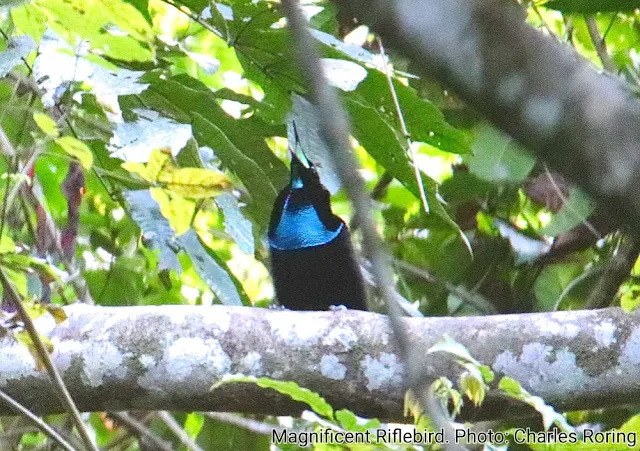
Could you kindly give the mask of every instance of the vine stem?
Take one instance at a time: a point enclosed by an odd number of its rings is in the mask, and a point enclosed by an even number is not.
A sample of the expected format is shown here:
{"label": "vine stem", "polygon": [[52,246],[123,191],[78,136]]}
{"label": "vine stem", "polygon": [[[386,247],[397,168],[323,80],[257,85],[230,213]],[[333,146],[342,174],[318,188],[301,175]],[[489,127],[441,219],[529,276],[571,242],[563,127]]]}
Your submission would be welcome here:
{"label": "vine stem", "polygon": [[393,82],[393,80],[388,66],[387,59],[382,41],[380,37],[376,37],[382,59],[382,66],[389,88],[400,126],[401,131],[406,139],[407,145],[407,149],[413,163],[414,174],[419,188],[420,196],[426,214],[428,214],[430,210],[424,187],[420,170],[417,163],[417,153],[414,147],[409,133],[406,124]]}

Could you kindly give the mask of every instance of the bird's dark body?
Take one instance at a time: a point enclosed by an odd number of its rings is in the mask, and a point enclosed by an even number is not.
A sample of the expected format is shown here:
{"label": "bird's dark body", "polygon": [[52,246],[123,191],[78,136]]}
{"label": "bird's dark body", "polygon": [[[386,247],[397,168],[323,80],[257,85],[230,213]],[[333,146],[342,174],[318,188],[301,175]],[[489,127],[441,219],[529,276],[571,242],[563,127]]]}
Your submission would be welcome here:
{"label": "bird's dark body", "polygon": [[313,166],[306,169],[294,154],[292,160],[292,180],[279,194],[274,205],[269,230],[269,239],[271,255],[271,269],[277,298],[280,304],[291,310],[326,310],[333,305],[343,305],[350,309],[366,310],[366,296],[361,273],[351,244],[349,231],[345,223],[331,211],[329,192],[323,187]]}

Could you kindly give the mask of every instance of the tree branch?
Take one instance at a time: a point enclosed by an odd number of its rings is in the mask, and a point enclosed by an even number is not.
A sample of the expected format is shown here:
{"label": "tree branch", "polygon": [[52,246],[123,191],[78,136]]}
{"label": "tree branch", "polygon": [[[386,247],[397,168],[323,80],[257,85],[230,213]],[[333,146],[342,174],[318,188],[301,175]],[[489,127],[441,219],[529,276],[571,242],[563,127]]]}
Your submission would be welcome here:
{"label": "tree branch", "polygon": [[[305,407],[271,390],[263,390],[251,384],[226,384],[212,391],[211,386],[229,372],[294,381],[321,394],[336,408],[346,407],[363,416],[402,420],[405,387],[401,384],[404,368],[387,316],[366,312],[298,312],[219,306],[100,307],[78,304],[64,308],[69,318],[57,326],[52,318],[42,317],[37,320],[38,330],[48,335],[54,347],[52,357],[80,411],[151,410],[244,412],[296,415]],[[626,313],[616,308],[592,311],[451,318],[402,318],[413,349],[428,349],[446,333],[466,346],[474,357],[498,373],[518,379],[526,389],[562,410],[577,410],[623,406],[640,399],[640,313]],[[0,389],[38,415],[66,411],[44,371],[37,371],[30,351],[7,336],[0,340]],[[477,420],[531,413],[520,405],[507,403],[497,390],[491,390],[481,409],[467,410],[464,417]],[[449,356],[439,353],[426,357],[427,381],[443,375],[455,381],[461,369]],[[0,404],[0,415],[13,413],[6,405]]]}
{"label": "tree branch", "polygon": [[[595,70],[570,47],[530,27],[515,6],[492,0],[400,0],[392,2],[381,0],[336,0],[345,13],[372,27],[388,46],[392,46],[409,57],[426,73],[435,77],[451,88],[463,99],[562,173],[583,187],[613,213],[631,226],[640,222],[640,129],[636,126],[640,121],[640,104],[623,81]],[[637,236],[640,230],[634,227]]]}

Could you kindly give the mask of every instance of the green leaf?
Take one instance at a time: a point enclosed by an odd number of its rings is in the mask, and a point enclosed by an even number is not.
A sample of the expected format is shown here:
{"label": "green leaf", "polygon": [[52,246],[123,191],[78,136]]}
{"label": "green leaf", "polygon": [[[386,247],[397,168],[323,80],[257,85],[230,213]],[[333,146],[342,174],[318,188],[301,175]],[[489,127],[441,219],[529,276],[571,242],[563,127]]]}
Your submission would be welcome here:
{"label": "green leaf", "polygon": [[476,135],[472,147],[472,155],[466,158],[471,173],[485,180],[498,183],[519,183],[525,180],[535,164],[535,159],[523,150],[508,136],[492,126],[484,124],[476,128]]}
{"label": "green leaf", "polygon": [[573,228],[578,225],[584,223],[594,210],[594,206],[587,194],[579,188],[572,186],[567,200],[559,212],[553,216],[551,220],[540,232],[546,235],[554,237]]}
{"label": "green leaf", "polygon": [[[426,143],[441,150],[457,154],[464,154],[470,152],[470,145],[467,134],[448,124],[437,107],[430,102],[419,97],[415,90],[393,79],[393,84],[407,128],[412,140]],[[387,79],[385,75],[375,70],[369,70],[367,78],[359,84],[356,92],[364,98],[370,106],[376,109],[387,124],[391,124],[400,135],[399,121],[393,99],[390,92]]]}
{"label": "green leaf", "polygon": [[545,7],[566,12],[588,14],[592,14],[598,12],[613,12],[630,11],[640,7],[640,0],[550,0],[543,4]]}
{"label": "green leaf", "polygon": [[44,133],[50,137],[55,138],[59,137],[59,132],[57,128],[57,125],[53,119],[48,115],[41,113],[34,113],[33,118],[38,126]]}
{"label": "green leaf", "polygon": [[546,431],[554,424],[564,431],[569,432],[574,430],[568,423],[565,417],[561,414],[557,412],[550,406],[546,404],[542,398],[532,395],[520,385],[518,381],[509,377],[503,377],[499,383],[499,389],[512,398],[522,401],[526,403],[538,411],[542,415],[544,428]]}
{"label": "green leaf", "polygon": [[273,203],[278,192],[261,166],[255,161],[243,154],[218,127],[197,113],[194,116],[194,127],[196,137],[201,144],[205,144],[216,150],[215,154],[226,167],[237,175],[247,189],[252,199],[248,209],[253,212],[254,219],[260,224],[268,224]]}
{"label": "green leaf", "polygon": [[70,136],[65,136],[55,140],[56,143],[68,154],[78,159],[83,167],[86,169],[90,169],[93,163],[93,154],[87,145],[75,138]]}
{"label": "green leaf", "polygon": [[204,414],[192,412],[187,415],[184,425],[184,430],[191,438],[195,440],[201,431],[204,424]]}
{"label": "green leaf", "polygon": [[536,307],[536,311],[554,311],[561,297],[565,297],[568,295],[564,291],[572,282],[578,276],[584,271],[583,265],[577,264],[558,264],[545,267],[535,281],[534,292],[537,300]]}
{"label": "green leaf", "polygon": [[[406,142],[405,138],[399,136],[395,129],[385,120],[380,112],[358,95],[351,93],[346,98],[345,106],[351,115],[354,135],[365,148],[369,154],[395,178],[399,180],[416,198],[420,200],[420,190],[406,153],[404,149]],[[423,175],[422,179],[430,210],[452,228],[459,230],[458,226],[450,217],[436,196],[436,183],[430,178]]]}
{"label": "green leaf", "polygon": [[197,273],[210,288],[218,298],[222,304],[239,306],[244,305],[251,305],[238,280],[231,274],[224,261],[217,256],[214,251],[204,245],[195,230],[191,229],[185,233],[178,237],[178,242],[190,258]]}
{"label": "green leaf", "polygon": [[212,390],[226,383],[240,382],[253,383],[263,388],[270,388],[288,396],[294,400],[304,402],[317,414],[326,418],[333,419],[334,415],[333,407],[327,403],[325,399],[318,394],[308,389],[301,387],[296,383],[291,381],[280,381],[264,377],[256,378],[252,376],[236,375],[228,375],[212,387]]}
{"label": "green leaf", "polygon": [[343,429],[351,431],[365,431],[371,429],[375,429],[381,427],[381,422],[377,419],[370,419],[366,421],[359,420],[359,418],[352,412],[345,409],[341,409],[335,412],[335,418]]}
{"label": "green leaf", "polygon": [[125,2],[130,4],[134,6],[140,13],[151,26],[152,24],[152,19],[149,10],[148,0],[124,0]]}
{"label": "green leaf", "polygon": [[[485,383],[480,372],[476,370],[469,370],[462,373],[460,377],[459,384],[462,390],[473,403],[476,407],[482,404],[488,388]],[[470,368],[473,369],[472,365]]]}
{"label": "green leaf", "polygon": [[6,235],[2,235],[0,239],[0,254],[16,253],[16,248],[15,244],[13,240],[10,236]]}
{"label": "green leaf", "polygon": [[153,47],[153,37],[151,26],[137,8],[120,0],[43,0],[35,3],[41,11],[47,15],[50,21],[50,25],[69,42],[75,42],[76,37],[88,40],[93,49],[98,49],[106,55],[121,61],[152,61],[154,56]]}

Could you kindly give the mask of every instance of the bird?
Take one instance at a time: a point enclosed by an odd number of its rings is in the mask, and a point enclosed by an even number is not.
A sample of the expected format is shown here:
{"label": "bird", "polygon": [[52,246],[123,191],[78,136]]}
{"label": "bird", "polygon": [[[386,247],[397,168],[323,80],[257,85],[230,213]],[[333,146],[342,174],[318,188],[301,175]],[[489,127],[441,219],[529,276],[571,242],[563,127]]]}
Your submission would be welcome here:
{"label": "bird", "polygon": [[348,228],[345,222],[332,212],[329,192],[322,184],[315,168],[302,151],[290,149],[291,163],[290,170],[291,174],[290,181],[279,193],[274,203],[268,231],[272,275],[276,296],[280,305],[290,310],[328,310],[335,306],[344,306],[348,309],[367,310],[366,295],[362,275],[352,245]]}

